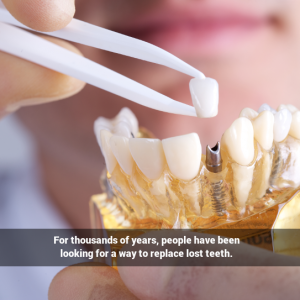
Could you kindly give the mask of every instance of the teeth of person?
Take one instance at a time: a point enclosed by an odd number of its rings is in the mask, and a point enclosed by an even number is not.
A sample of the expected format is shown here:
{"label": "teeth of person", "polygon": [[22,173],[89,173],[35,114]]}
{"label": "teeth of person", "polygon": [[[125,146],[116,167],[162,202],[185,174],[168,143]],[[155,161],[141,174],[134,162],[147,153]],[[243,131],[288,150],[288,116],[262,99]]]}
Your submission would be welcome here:
{"label": "teeth of person", "polygon": [[229,153],[232,159],[237,163],[244,166],[248,165],[253,161],[254,157],[254,133],[253,126],[250,120],[244,117],[241,117],[234,121],[232,125],[226,130],[222,138],[222,143],[226,145]]}
{"label": "teeth of person", "polygon": [[272,148],[273,142],[274,121],[274,116],[272,112],[270,111],[262,111],[257,118],[252,121],[254,132],[254,136],[257,141],[262,147],[264,149],[268,151]]}
{"label": "teeth of person", "polygon": [[277,112],[276,110],[271,107],[267,104],[266,103],[262,105],[261,106],[258,110],[258,113],[260,113],[267,110],[268,111],[270,111],[274,114],[278,113]]}
{"label": "teeth of person", "polygon": [[170,170],[173,174],[176,177],[183,180],[190,180],[197,176],[200,167],[201,159],[201,154],[202,150],[200,141],[199,136],[195,133],[184,135],[166,139],[162,140],[163,147],[168,165]]}
{"label": "teeth of person", "polygon": [[112,133],[109,131],[105,129],[104,129],[100,131],[101,149],[105,160],[107,169],[110,174],[112,174],[113,170],[115,169],[117,162],[117,161],[112,151],[110,144],[110,138],[112,137]]}
{"label": "teeth of person", "polygon": [[110,144],[112,152],[114,155],[120,166],[126,174],[131,175],[132,175],[132,171],[133,165],[134,162],[129,149],[129,140],[126,136],[121,136],[113,135],[110,139]]}
{"label": "teeth of person", "polygon": [[297,111],[293,113],[292,117],[292,121],[289,133],[289,135],[297,139],[300,139],[300,111]]}
{"label": "teeth of person", "polygon": [[213,79],[209,78],[199,79],[201,78],[194,78],[190,80],[190,90],[194,107],[199,118],[209,118],[214,117],[218,114],[219,94],[219,87],[217,81]]}
{"label": "teeth of person", "polygon": [[166,162],[161,141],[157,139],[135,138],[130,138],[129,141],[129,148],[132,156],[137,165],[143,174],[151,180],[155,180],[159,179],[165,167]]}
{"label": "teeth of person", "polygon": [[126,138],[131,138],[132,136],[132,129],[130,128],[130,124],[126,121],[120,121],[120,122],[116,124],[113,130],[113,133],[119,136],[128,137]]}
{"label": "teeth of person", "polygon": [[274,141],[277,142],[282,142],[288,135],[291,127],[292,119],[292,115],[290,111],[286,108],[283,108],[283,109],[277,112],[274,117]]}
{"label": "teeth of person", "polygon": [[288,109],[292,114],[297,111],[299,110],[293,105],[289,104],[285,105],[284,104],[280,105],[277,109],[277,111],[279,111],[284,109]]}
{"label": "teeth of person", "polygon": [[239,116],[240,117],[244,117],[250,119],[248,120],[252,120],[254,119],[258,116],[258,112],[257,112],[254,110],[250,108],[244,108],[241,112]]}

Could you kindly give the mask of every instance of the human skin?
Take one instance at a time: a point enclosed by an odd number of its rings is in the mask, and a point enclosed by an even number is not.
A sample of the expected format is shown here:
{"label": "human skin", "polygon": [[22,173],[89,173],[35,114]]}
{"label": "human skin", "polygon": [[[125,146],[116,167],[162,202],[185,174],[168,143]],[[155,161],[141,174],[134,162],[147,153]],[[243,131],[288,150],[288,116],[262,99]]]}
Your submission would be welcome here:
{"label": "human skin", "polygon": [[[300,1],[292,0],[263,1],[255,0],[201,0],[197,1],[155,0],[148,1],[130,0],[80,0],[76,2],[77,10],[76,17],[85,21],[118,31],[132,33],[158,44],[199,69],[207,76],[218,80],[220,87],[220,104],[218,117],[206,120],[172,115],[154,111],[90,86],[86,86],[82,91],[66,100],[22,109],[17,114],[35,137],[37,142],[45,188],[54,203],[61,211],[72,226],[79,228],[89,228],[88,200],[92,194],[99,193],[98,179],[104,162],[101,156],[92,131],[93,122],[98,116],[113,117],[124,106],[131,108],[138,118],[141,125],[147,127],[159,138],[163,138],[191,132],[198,132],[203,146],[215,143],[238,115],[242,108],[249,107],[256,109],[265,102],[276,108],[280,103],[290,103],[297,106],[300,86],[299,66],[300,62],[300,21],[297,15],[300,8]],[[213,42],[203,36],[201,40],[204,46],[184,40],[180,32],[186,32],[179,25],[176,32],[165,29],[161,36],[151,27],[143,32],[134,32],[137,25],[143,27],[139,19],[154,18],[146,15],[150,10],[156,16],[165,11],[176,17],[188,6],[192,10],[208,9],[207,6],[225,6],[248,12],[256,16],[263,15],[263,25],[254,30],[230,39],[228,44],[220,42],[223,33],[217,33]],[[37,103],[64,98],[76,93],[84,87],[83,83],[0,52],[0,93],[7,96],[0,98],[2,114],[7,113],[11,103],[15,103],[28,98],[36,99]],[[177,100],[191,104],[188,86],[189,77],[169,69],[133,59],[82,46],[75,45],[85,56]],[[72,18],[74,11],[72,1],[64,0],[63,8],[53,5],[56,1],[44,1],[4,0],[4,4],[19,20],[35,29],[51,31],[65,26]],[[273,298],[279,295],[278,290],[283,279],[293,282],[293,278],[298,277],[298,268],[278,269],[269,268],[257,269],[245,268],[239,270],[238,278],[243,277],[239,284],[241,291],[247,289],[249,281],[259,286],[261,280],[275,289],[267,289]],[[147,291],[147,282],[159,286],[159,275],[168,271],[164,268],[151,271],[143,268],[133,271],[128,269],[119,273],[128,287],[141,299],[149,299],[149,297],[134,289],[134,280],[140,279],[140,287]],[[200,268],[185,268],[171,275],[172,282],[182,282],[180,286],[183,290],[191,284],[197,285],[203,275],[217,285],[225,275],[217,268],[205,272]],[[105,272],[88,269],[86,271],[101,286],[104,282]],[[71,293],[77,281],[73,281],[68,285],[55,286],[55,291]],[[54,283],[67,281],[72,273],[67,269],[56,277]],[[121,289],[126,288],[121,284],[119,275],[110,270]],[[283,288],[294,294],[298,287],[295,283],[292,290],[288,285]],[[39,72],[44,72],[48,79],[38,76]],[[215,293],[210,299],[217,297],[217,289],[211,286]],[[104,299],[105,293],[98,295],[96,299]],[[198,280],[194,283],[192,274]],[[183,282],[182,278],[191,279]],[[23,83],[24,77],[28,82]],[[33,89],[28,91],[29,85]],[[32,72],[33,76],[28,76]]]}

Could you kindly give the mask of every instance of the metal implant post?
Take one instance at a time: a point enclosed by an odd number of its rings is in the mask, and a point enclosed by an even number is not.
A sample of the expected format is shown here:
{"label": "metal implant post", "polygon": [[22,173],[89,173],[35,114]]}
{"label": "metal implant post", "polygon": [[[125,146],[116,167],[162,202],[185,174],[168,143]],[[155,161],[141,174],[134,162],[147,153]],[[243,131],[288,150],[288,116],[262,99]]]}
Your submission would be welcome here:
{"label": "metal implant post", "polygon": [[[211,188],[210,196],[211,198],[210,200],[212,205],[213,211],[219,216],[223,216],[226,209],[225,201],[226,195],[226,193],[224,187],[224,180],[220,179],[214,182],[212,181],[210,182]],[[220,149],[220,144],[219,142],[212,148],[211,148],[207,145],[206,152],[206,164],[207,170],[213,173],[218,173],[222,172],[222,159]]]}
{"label": "metal implant post", "polygon": [[211,147],[207,145],[206,150],[206,166],[209,171],[214,173],[218,173],[222,171],[222,159],[220,149],[220,142],[216,142],[218,143],[212,148],[209,148]]}

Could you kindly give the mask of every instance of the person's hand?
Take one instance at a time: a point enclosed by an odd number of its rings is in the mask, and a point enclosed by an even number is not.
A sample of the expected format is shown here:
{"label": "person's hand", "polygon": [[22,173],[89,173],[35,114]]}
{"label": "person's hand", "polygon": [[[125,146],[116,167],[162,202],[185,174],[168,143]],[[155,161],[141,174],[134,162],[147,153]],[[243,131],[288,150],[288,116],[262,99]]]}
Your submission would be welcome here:
{"label": "person's hand", "polygon": [[[197,267],[193,266],[189,267],[119,267],[118,272],[112,268],[103,266],[75,266],[67,267],[55,276],[49,288],[49,300],[83,300],[126,299],[159,300],[171,299],[175,300],[190,299],[188,300],[249,299],[298,299],[300,291],[298,280],[300,273],[300,267],[275,267],[271,265],[287,263],[291,265],[295,264],[299,265],[298,258],[279,255],[262,249],[245,244],[241,244],[238,248],[230,247],[235,245],[227,245],[230,252],[237,260],[246,261],[250,266],[252,261],[259,261],[270,267],[219,267],[213,266]],[[198,237],[204,237],[201,233]]]}
{"label": "person's hand", "polygon": [[[6,53],[0,51],[0,117],[17,109],[22,106],[43,103],[62,99],[70,96],[78,92],[84,87],[85,83],[78,80],[32,63]],[[16,19],[29,27],[39,31],[54,31],[65,27],[73,18],[75,11],[75,7],[74,0],[2,0],[3,4]],[[48,40],[78,54],[81,54],[75,47],[68,43],[58,39],[47,37],[42,37]]]}

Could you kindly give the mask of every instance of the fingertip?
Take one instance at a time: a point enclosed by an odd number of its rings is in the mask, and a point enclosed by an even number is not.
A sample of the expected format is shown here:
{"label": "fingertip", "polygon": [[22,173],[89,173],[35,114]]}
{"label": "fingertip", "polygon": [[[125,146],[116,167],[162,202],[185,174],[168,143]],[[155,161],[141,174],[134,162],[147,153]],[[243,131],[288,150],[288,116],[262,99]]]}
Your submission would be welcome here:
{"label": "fingertip", "polygon": [[56,31],[63,28],[68,25],[74,16],[75,12],[75,4],[74,0],[1,0],[9,12],[19,21],[25,25],[35,30],[46,32]]}
{"label": "fingertip", "polygon": [[128,290],[121,280],[117,271],[110,267],[106,266],[72,266],[64,269],[55,276],[50,285],[48,293],[48,300],[82,300],[95,299],[99,300],[104,299],[117,299],[132,300],[137,299]]}
{"label": "fingertip", "polygon": [[173,267],[148,267],[144,266],[136,267],[124,266],[126,267],[119,267],[118,270],[121,277],[123,281],[130,291],[139,298],[144,300],[159,299],[166,299],[162,296],[167,294],[165,288],[169,280],[172,273]]}

